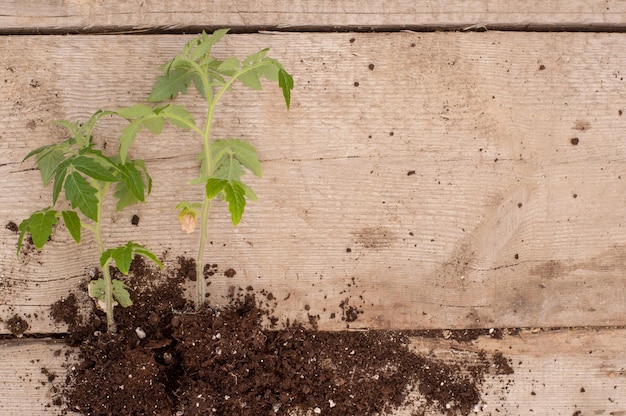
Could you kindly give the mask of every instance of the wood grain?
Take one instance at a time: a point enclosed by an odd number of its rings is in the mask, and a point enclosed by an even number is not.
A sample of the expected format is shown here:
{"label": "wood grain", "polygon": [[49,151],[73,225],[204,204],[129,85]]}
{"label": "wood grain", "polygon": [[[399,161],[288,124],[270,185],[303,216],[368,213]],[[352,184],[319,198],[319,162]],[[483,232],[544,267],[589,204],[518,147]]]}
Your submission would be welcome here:
{"label": "wood grain", "polygon": [[[344,301],[364,312],[350,327],[395,328],[604,326],[626,324],[626,295],[623,290],[626,261],[625,190],[626,147],[622,138],[626,125],[624,34],[524,33],[489,32],[485,33],[231,35],[215,51],[220,55],[252,53],[266,46],[293,73],[296,84],[290,112],[285,111],[280,91],[269,85],[262,94],[238,88],[221,104],[213,130],[218,137],[241,137],[259,146],[265,177],[251,180],[261,202],[250,205],[241,225],[233,230],[221,203],[212,212],[208,261],[238,271],[232,280],[218,273],[210,286],[214,303],[224,302],[230,285],[270,289],[280,301],[277,310],[287,319],[309,320],[307,315],[319,315],[322,329],[346,328],[339,305]],[[47,125],[54,118],[81,119],[99,108],[113,108],[144,100],[157,74],[157,66],[171,57],[190,36],[144,36],[0,37],[0,219],[17,223],[33,209],[49,204],[49,195],[40,189],[38,173],[20,161],[30,149],[63,138],[62,131]],[[132,155],[146,159],[156,184],[149,203],[121,213],[110,213],[104,236],[110,244],[124,243],[130,237],[160,253],[167,252],[166,263],[173,269],[178,255],[195,257],[196,235],[187,236],[179,230],[174,207],[182,199],[196,199],[199,191],[185,184],[194,177],[199,141],[170,127],[160,137],[142,136]],[[43,253],[15,258],[16,234],[3,227],[0,231],[0,316],[27,313],[40,317],[30,325],[33,332],[48,332],[46,306],[73,290],[94,264],[94,244],[75,246],[61,229]],[[96,139],[112,144],[121,125],[111,120],[99,128]],[[142,218],[137,228],[129,222],[134,213]],[[200,120],[203,108],[193,103],[191,107]]]}
{"label": "wood grain", "polygon": [[200,4],[191,0],[182,0],[163,2],[152,0],[139,2],[127,0],[113,2],[95,2],[84,0],[60,1],[46,0],[30,1],[0,0],[0,33],[39,33],[177,31],[193,31],[202,28],[230,27],[240,30],[276,29],[287,30],[367,30],[412,29],[416,30],[451,29],[574,29],[617,30],[626,24],[626,5],[618,0],[569,1],[565,0],[551,1],[522,0],[514,3],[504,0],[453,0],[434,2],[415,2],[406,0],[355,2],[347,0],[302,0],[286,2],[263,0],[252,2],[242,0],[214,1]]}
{"label": "wood grain", "polygon": [[[623,347],[626,342],[626,330],[595,330],[542,332],[538,333],[523,332],[517,336],[508,336],[500,340],[483,337],[469,344],[439,339],[413,338],[412,348],[417,352],[449,364],[476,360],[481,349],[489,356],[500,351],[511,363],[514,374],[504,376],[488,375],[480,391],[483,400],[474,413],[478,416],[499,415],[511,416],[542,415],[571,415],[578,411],[583,415],[592,414],[620,415],[626,405],[624,401],[626,385],[626,354]],[[67,349],[56,342],[41,340],[4,340],[0,345],[3,353],[0,358],[0,416],[59,415],[58,408],[49,404],[54,396],[40,368],[45,367],[49,373],[57,376],[53,384],[60,385],[65,378],[64,362]],[[411,403],[389,414],[397,416],[411,415],[421,409],[421,396],[416,392]],[[427,410],[429,415],[437,416],[442,413]]]}

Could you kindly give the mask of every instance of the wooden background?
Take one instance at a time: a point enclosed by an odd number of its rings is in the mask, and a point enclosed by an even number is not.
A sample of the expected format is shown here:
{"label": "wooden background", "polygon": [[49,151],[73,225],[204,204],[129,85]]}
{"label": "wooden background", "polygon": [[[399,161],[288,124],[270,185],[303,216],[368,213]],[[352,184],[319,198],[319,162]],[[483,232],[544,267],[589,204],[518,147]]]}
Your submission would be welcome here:
{"label": "wooden background", "polygon": [[[416,5],[406,2],[299,1],[284,7],[272,2],[216,2],[201,9],[194,3],[118,2],[116,7],[76,0],[0,3],[0,81],[0,220],[18,223],[33,210],[49,205],[49,192],[41,190],[38,172],[20,162],[30,149],[64,138],[62,131],[48,125],[53,119],[83,119],[97,109],[124,106],[145,100],[161,65],[201,28],[233,27],[238,34],[228,35],[215,51],[223,56],[244,55],[268,46],[295,78],[291,110],[287,112],[274,85],[259,93],[237,88],[220,106],[214,130],[218,136],[248,139],[259,148],[265,177],[252,181],[261,201],[250,206],[239,228],[230,227],[224,206],[213,210],[208,261],[238,271],[232,280],[218,273],[210,287],[213,303],[224,302],[230,284],[271,290],[279,300],[278,311],[284,318],[307,320],[307,314],[320,315],[321,329],[344,330],[339,304],[346,299],[363,313],[350,327],[374,329],[545,328],[502,340],[478,339],[473,347],[504,351],[516,365],[509,394],[486,396],[487,407],[479,414],[624,414],[626,410],[626,225],[625,221],[626,111],[626,2],[617,1],[565,2],[517,2],[515,10],[505,1],[454,1]],[[0,415],[56,414],[39,370],[43,364],[61,373],[58,341],[31,337],[65,331],[51,323],[47,308],[85,280],[97,251],[91,243],[76,246],[61,229],[42,253],[18,259],[15,255],[16,234],[0,227],[0,319],[24,315],[32,326],[24,339],[0,339]],[[111,245],[132,238],[163,254],[168,268],[175,268],[177,255],[194,256],[198,236],[181,233],[174,208],[178,201],[197,197],[199,190],[185,185],[197,169],[195,158],[200,146],[196,139],[170,127],[160,137],[142,136],[132,155],[146,159],[156,184],[149,203],[120,213],[111,212],[104,236]],[[121,126],[113,122],[97,131],[97,139],[113,143]],[[446,353],[451,342],[433,341],[423,350]],[[139,226],[130,225],[133,214],[141,216]],[[202,107],[191,104],[199,119]]]}

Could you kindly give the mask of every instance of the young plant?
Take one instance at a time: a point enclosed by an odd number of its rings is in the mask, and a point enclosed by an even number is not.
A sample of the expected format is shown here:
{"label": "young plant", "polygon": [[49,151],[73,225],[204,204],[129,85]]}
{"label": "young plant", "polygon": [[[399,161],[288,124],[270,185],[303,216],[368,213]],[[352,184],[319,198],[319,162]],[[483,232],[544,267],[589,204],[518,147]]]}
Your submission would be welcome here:
{"label": "young plant", "polygon": [[[83,228],[94,234],[98,250],[103,278],[91,281],[89,285],[89,294],[97,300],[101,308],[105,310],[107,318],[107,328],[110,333],[117,331],[112,309],[116,303],[124,307],[132,305],[128,288],[123,282],[111,278],[109,266],[113,260],[118,268],[124,274],[128,273],[132,259],[135,254],[144,256],[155,262],[160,267],[164,267],[154,254],[144,247],[131,241],[118,247],[106,249],[104,244],[101,231],[103,202],[112,184],[114,188],[114,197],[118,199],[116,210],[121,210],[129,205],[145,201],[145,196],[151,191],[151,179],[142,160],[131,160],[127,158],[122,162],[118,156],[108,157],[95,148],[92,139],[92,132],[98,119],[113,112],[97,111],[84,124],[61,121],[54,122],[68,129],[71,137],[60,143],[42,146],[30,152],[23,161],[34,157],[44,185],[49,185],[52,181],[52,205],[34,212],[18,226],[20,233],[17,245],[17,253],[19,257],[25,235],[29,233],[36,248],[41,249],[49,239],[55,225],[62,219],[71,237],[79,244]],[[55,208],[58,204],[62,191],[66,202],[60,211]]]}
{"label": "young plant", "polygon": [[139,131],[145,128],[156,134],[160,133],[166,120],[172,124],[197,134],[203,145],[199,158],[201,164],[199,177],[189,183],[204,186],[204,195],[201,202],[182,202],[176,207],[180,211],[179,220],[184,231],[191,233],[197,226],[200,219],[200,236],[196,266],[197,298],[196,306],[200,308],[204,304],[206,287],[203,277],[203,261],[207,239],[209,210],[212,201],[218,197],[227,202],[233,226],[241,221],[247,200],[257,201],[257,197],[253,190],[241,180],[247,169],[257,176],[261,176],[261,167],[256,148],[249,143],[235,138],[213,139],[211,132],[216,106],[237,80],[255,90],[262,90],[262,78],[277,82],[282,92],[288,109],[294,80],[278,61],[267,56],[268,48],[241,59],[234,56],[223,59],[217,59],[211,55],[212,48],[229,30],[216,30],[211,36],[205,33],[187,43],[179,54],[162,66],[163,75],[159,76],[148,99],[151,102],[161,102],[174,99],[180,94],[186,94],[192,84],[206,104],[206,116],[202,124],[197,124],[191,114],[184,107],[170,103],[156,106],[138,105],[118,110],[119,114],[131,122],[121,135],[120,156],[123,162],[128,149]]}

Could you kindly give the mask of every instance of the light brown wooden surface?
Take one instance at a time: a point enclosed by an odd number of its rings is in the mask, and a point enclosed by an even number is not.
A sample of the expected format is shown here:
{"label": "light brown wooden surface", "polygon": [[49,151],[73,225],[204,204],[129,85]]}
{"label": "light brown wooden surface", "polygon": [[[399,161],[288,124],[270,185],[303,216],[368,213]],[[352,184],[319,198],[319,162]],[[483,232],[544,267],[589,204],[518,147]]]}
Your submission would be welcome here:
{"label": "light brown wooden surface", "polygon": [[621,0],[547,1],[526,0],[513,2],[505,0],[390,1],[379,0],[363,2],[347,0],[303,0],[283,2],[268,0],[251,1],[239,0],[200,2],[189,0],[181,0],[164,2],[154,0],[138,1],[95,2],[87,0],[56,1],[52,0],[24,1],[0,0],[0,33],[35,33],[88,31],[92,32],[162,30],[180,30],[203,27],[232,27],[242,30],[264,28],[291,29],[295,28],[362,29],[412,28],[417,29],[509,28],[520,29],[534,28],[545,29],[581,28],[610,29],[623,28],[626,23],[626,5]]}
{"label": "light brown wooden surface", "polygon": [[[625,203],[626,127],[625,34],[522,33],[489,33],[232,35],[215,52],[242,55],[267,47],[295,75],[292,110],[286,111],[278,88],[268,85],[262,94],[237,88],[219,108],[213,132],[220,137],[241,137],[259,146],[265,178],[251,180],[261,200],[250,206],[239,228],[231,228],[223,204],[213,209],[208,261],[238,271],[234,279],[214,276],[211,287],[213,303],[221,303],[231,284],[269,289],[279,300],[279,312],[292,319],[307,320],[307,314],[319,315],[322,329],[344,329],[339,304],[346,299],[364,313],[350,326],[378,328],[519,327],[626,325],[626,295],[624,291],[626,251]],[[0,217],[4,223],[0,233],[1,317],[29,313],[33,333],[50,331],[47,306],[76,288],[96,261],[94,244],[75,245],[61,229],[42,253],[16,259],[16,235],[3,227],[9,220],[17,223],[31,211],[49,204],[49,190],[41,190],[38,172],[19,162],[30,149],[63,138],[62,132],[47,125],[54,118],[80,119],[100,107],[111,108],[143,100],[148,94],[159,64],[170,58],[190,36],[0,37]],[[197,234],[188,236],[180,231],[174,207],[182,199],[195,199],[200,191],[185,184],[195,175],[198,140],[170,127],[159,137],[142,136],[132,153],[147,160],[156,184],[149,204],[111,215],[104,236],[111,245],[133,239],[167,255],[164,260],[173,268],[179,255],[195,256]],[[100,127],[97,139],[113,144],[120,124],[111,123],[111,130]],[[135,212],[142,218],[137,228],[129,223]],[[201,106],[191,105],[200,118]]]}
{"label": "light brown wooden surface", "polygon": [[[569,416],[580,410],[580,415],[622,415],[626,406],[626,353],[623,347],[626,343],[626,330],[601,330],[569,331],[560,331],[534,334],[525,331],[519,336],[508,336],[501,340],[483,337],[469,344],[461,344],[451,341],[415,338],[412,347],[421,354],[427,354],[449,363],[476,359],[477,352],[483,349],[488,355],[500,351],[510,360],[515,374],[503,376],[489,375],[480,390],[483,401],[473,414],[480,416],[562,415]],[[40,369],[44,367],[57,376],[55,384],[64,382],[65,372],[63,368],[65,349],[60,343],[40,340],[12,341],[1,341],[0,375],[0,416],[30,416],[43,414],[58,415],[59,411],[57,407],[49,405],[54,395]],[[411,415],[419,409],[423,409],[419,394],[415,394],[413,402],[390,414],[400,416]],[[426,414],[437,416],[442,413],[430,411]]]}

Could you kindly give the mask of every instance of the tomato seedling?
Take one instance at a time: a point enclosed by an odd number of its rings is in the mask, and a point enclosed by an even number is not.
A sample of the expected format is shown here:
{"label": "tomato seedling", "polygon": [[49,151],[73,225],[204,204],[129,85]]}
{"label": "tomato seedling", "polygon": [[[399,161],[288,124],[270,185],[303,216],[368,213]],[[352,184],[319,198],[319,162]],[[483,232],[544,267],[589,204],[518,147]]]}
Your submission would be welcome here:
{"label": "tomato seedling", "polygon": [[[42,146],[30,152],[23,161],[34,158],[44,186],[52,185],[52,205],[34,212],[18,226],[20,232],[17,245],[18,257],[26,234],[30,234],[35,247],[40,250],[48,241],[56,224],[62,220],[75,243],[80,243],[83,229],[93,233],[98,249],[103,278],[90,281],[89,294],[97,300],[101,308],[105,310],[107,318],[107,328],[110,333],[117,331],[112,308],[116,303],[123,307],[132,305],[128,288],[123,282],[111,278],[109,266],[113,260],[121,273],[128,274],[133,256],[137,254],[149,258],[159,266],[164,267],[153,252],[131,241],[116,248],[105,248],[101,232],[103,203],[108,192],[113,184],[118,211],[138,202],[144,202],[151,189],[151,180],[143,160],[131,160],[127,158],[123,161],[117,156],[106,156],[102,151],[95,148],[92,139],[93,129],[100,118],[113,112],[96,111],[85,123],[73,123],[65,120],[54,122],[70,131],[70,138],[60,143]],[[59,201],[63,192],[65,204]],[[64,205],[59,210],[56,205]]]}
{"label": "tomato seedling", "polygon": [[209,210],[212,201],[218,197],[227,202],[233,226],[241,221],[248,200],[256,201],[257,197],[253,190],[241,180],[247,170],[261,177],[261,166],[256,148],[249,143],[235,138],[213,139],[211,132],[214,115],[218,103],[237,80],[255,90],[262,90],[262,78],[277,82],[282,91],[287,109],[290,105],[293,78],[278,61],[267,56],[269,50],[265,49],[241,59],[233,56],[220,60],[211,55],[212,48],[229,30],[221,29],[210,35],[204,33],[187,43],[179,54],[162,66],[163,75],[158,78],[147,101],[159,103],[176,99],[179,94],[186,94],[192,84],[206,104],[206,116],[203,124],[197,124],[190,112],[183,106],[170,103],[153,106],[140,104],[118,110],[118,114],[130,121],[120,139],[120,161],[125,162],[128,149],[140,131],[145,127],[156,135],[161,132],[166,121],[181,128],[195,132],[202,142],[202,150],[199,156],[201,163],[199,176],[189,183],[204,186],[204,195],[201,202],[182,202],[177,206],[181,227],[188,233],[192,233],[200,221],[200,236],[196,266],[197,281],[196,304],[198,308],[205,304],[206,288],[203,276],[203,261],[207,239]]}

